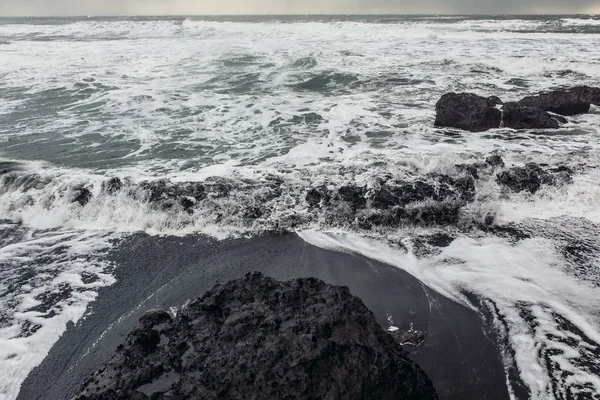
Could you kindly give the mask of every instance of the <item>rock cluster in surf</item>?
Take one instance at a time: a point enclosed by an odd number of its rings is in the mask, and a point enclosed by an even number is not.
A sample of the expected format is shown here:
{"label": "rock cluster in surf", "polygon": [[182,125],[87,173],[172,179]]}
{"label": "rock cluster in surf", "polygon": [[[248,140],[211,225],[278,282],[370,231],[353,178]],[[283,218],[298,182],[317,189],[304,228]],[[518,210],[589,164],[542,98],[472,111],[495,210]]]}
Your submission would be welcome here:
{"label": "rock cluster in surf", "polygon": [[[168,220],[182,227],[199,219],[206,223],[223,224],[250,229],[254,232],[284,232],[321,223],[331,226],[345,226],[362,230],[409,225],[429,226],[458,224],[464,221],[470,225],[492,225],[495,216],[487,210],[483,215],[477,206],[471,207],[474,203],[487,201],[479,189],[484,186],[497,185],[501,196],[524,192],[535,194],[544,187],[570,184],[574,170],[561,164],[554,166],[530,163],[525,165],[507,166],[499,155],[492,155],[481,162],[454,165],[453,170],[400,178],[390,173],[382,173],[360,183],[354,180],[322,183],[302,182],[289,182],[275,175],[264,176],[260,180],[219,178],[215,177],[199,182],[174,182],[167,180],[146,181],[137,183],[129,179],[114,177],[107,180],[95,191],[93,185],[77,184],[68,189],[62,196],[79,207],[104,209],[107,204],[125,202],[147,207],[149,212],[169,213]],[[26,193],[52,184],[51,179],[35,174],[26,174],[13,165],[0,172],[0,193],[17,190]],[[52,198],[41,202],[60,201],[53,193]],[[27,204],[35,202],[34,197],[27,197]]]}
{"label": "rock cluster in surf", "polygon": [[487,98],[470,93],[447,93],[436,103],[436,115],[435,126],[442,127],[450,127],[475,132],[479,132],[502,127],[516,129],[555,129],[568,122],[564,116],[570,116],[588,112],[592,104],[600,106],[600,88],[582,86],[564,90],[558,90],[527,97],[517,102],[503,102],[496,96]]}
{"label": "rock cluster in surf", "polygon": [[489,188],[494,196],[510,196],[514,193],[536,193],[544,187],[565,185],[571,182],[575,170],[564,165],[527,164],[507,166],[499,155],[492,155],[483,161],[456,165],[441,172],[398,176],[388,172],[373,174],[365,179],[325,180],[318,182],[303,180],[290,181],[274,174],[255,179],[212,177],[200,182],[174,182],[164,179],[152,181],[135,182],[127,178],[113,177],[100,184],[79,184],[63,188],[64,192],[55,192],[50,178],[21,171],[14,165],[7,165],[0,173],[0,194],[6,191],[19,191],[26,195],[31,189],[42,189],[49,184],[48,198],[35,199],[31,196],[22,197],[26,206],[38,201],[46,208],[53,203],[72,202],[77,207],[91,208],[83,216],[114,206],[137,204],[150,213],[160,213],[167,227],[183,228],[198,223],[233,227],[254,232],[285,232],[314,226],[318,224],[361,230],[383,229],[411,225],[424,226],[443,225],[489,226],[495,222],[494,210],[477,205],[489,202]]}
{"label": "rock cluster in surf", "polygon": [[471,93],[448,93],[443,96],[436,105],[436,116],[435,125],[439,126],[452,127],[472,131],[485,131],[490,129],[499,127],[502,119],[502,113],[496,106],[494,99],[482,97]]}
{"label": "rock cluster in surf", "polygon": [[[541,187],[569,183],[574,171],[564,165],[553,167],[531,163],[506,169],[501,156],[492,155],[483,162],[455,165],[456,172],[451,175],[431,173],[416,179],[397,179],[391,175],[380,175],[369,185],[358,185],[350,182],[336,187],[316,186],[306,190],[305,199],[310,213],[321,214],[331,212],[331,218],[343,219],[355,223],[362,229],[370,229],[376,226],[398,226],[403,224],[424,225],[444,225],[455,224],[459,221],[461,210],[476,199],[476,187],[480,181],[493,179],[502,187],[511,192],[523,192],[536,193]],[[234,182],[219,178],[211,178],[204,182],[174,183],[164,180],[144,182],[136,186],[125,185],[117,178],[113,178],[103,185],[103,190],[111,196],[128,189],[128,196],[140,197],[163,210],[179,209],[191,214],[205,203],[224,201],[238,192],[256,190],[254,182]],[[256,221],[270,214],[269,203],[277,200],[284,195],[283,182],[274,177],[261,183],[261,195],[253,197],[254,204],[247,204],[237,211],[243,220]],[[297,220],[281,221],[281,225],[274,226],[273,230],[293,228],[302,224],[302,217],[298,215]],[[79,201],[87,192],[79,192],[74,201]],[[487,224],[493,223],[493,218],[489,216]]]}
{"label": "rock cluster in surf", "polygon": [[437,399],[435,389],[426,374],[409,358],[396,339],[382,329],[360,299],[352,295],[346,287],[332,286],[313,278],[279,282],[255,273],[214,288],[202,297],[185,307],[173,319],[166,311],[154,310],[146,313],[113,358],[101,369],[86,380],[76,400],[151,399],[273,399],[277,398],[396,399]]}

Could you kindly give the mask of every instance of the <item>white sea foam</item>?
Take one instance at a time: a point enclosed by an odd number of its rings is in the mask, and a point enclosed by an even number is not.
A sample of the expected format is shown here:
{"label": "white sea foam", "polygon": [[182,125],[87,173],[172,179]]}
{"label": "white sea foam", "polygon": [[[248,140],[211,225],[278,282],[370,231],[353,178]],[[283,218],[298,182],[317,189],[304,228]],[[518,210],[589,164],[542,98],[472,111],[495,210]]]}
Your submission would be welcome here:
{"label": "white sea foam", "polygon": [[[84,316],[88,304],[96,298],[98,289],[113,283],[114,279],[110,273],[110,265],[98,259],[101,253],[110,246],[109,237],[88,232],[67,232],[63,231],[43,234],[32,232],[25,234],[26,239],[0,248],[0,276],[2,284],[0,288],[0,374],[0,399],[13,399],[17,397],[21,384],[32,369],[44,359],[54,344],[65,331],[68,322],[75,323]],[[10,229],[10,225],[4,225],[2,229]]]}
{"label": "white sea foam", "polygon": [[570,26],[600,26],[600,19],[596,17],[597,18],[565,18],[562,20],[565,25]]}
{"label": "white sea foam", "polygon": [[[600,38],[599,34],[547,33],[540,42],[531,33],[510,31],[515,23],[537,29],[540,21],[465,21],[455,24],[433,23],[369,24],[352,22],[260,23],[188,21],[89,21],[63,25],[0,25],[0,35],[10,38],[33,31],[72,38],[95,37],[95,41],[60,41],[53,47],[42,41],[13,41],[7,48],[0,71],[7,86],[25,88],[33,101],[45,91],[63,88],[65,95],[82,94],[76,102],[65,105],[60,118],[41,118],[15,129],[0,127],[3,139],[61,132],[85,146],[97,145],[98,155],[110,143],[121,142],[127,150],[121,155],[159,170],[163,161],[157,151],[165,145],[176,151],[196,151],[199,155],[184,158],[204,167],[225,156],[243,165],[255,165],[272,156],[282,157],[308,140],[325,148],[308,153],[317,164],[329,145],[346,148],[412,146],[416,141],[431,146],[431,139],[443,142],[454,151],[477,151],[483,147],[503,146],[508,150],[523,148],[521,141],[459,139],[453,144],[431,128],[433,106],[442,93],[455,90],[469,90],[484,94],[499,94],[506,100],[514,100],[525,94],[562,85],[596,84],[600,78],[598,53],[591,51],[588,44]],[[321,92],[295,90],[290,86],[307,80],[312,76],[327,76],[336,73],[357,77],[362,86],[348,93],[342,90],[324,97]],[[305,110],[321,115],[321,122],[272,128],[268,125],[279,117],[289,119]],[[564,131],[597,132],[594,117],[581,116]],[[527,142],[546,151],[562,139],[541,137]],[[474,25],[495,26],[503,29],[472,33]],[[315,60],[314,67],[297,67],[295,63],[302,58]],[[405,79],[406,83],[386,82],[386,78]],[[388,134],[372,138],[374,128]],[[90,118],[90,107],[103,118]],[[19,145],[7,150],[18,156]],[[123,40],[104,40],[108,36]],[[341,90],[348,84],[337,84]]]}

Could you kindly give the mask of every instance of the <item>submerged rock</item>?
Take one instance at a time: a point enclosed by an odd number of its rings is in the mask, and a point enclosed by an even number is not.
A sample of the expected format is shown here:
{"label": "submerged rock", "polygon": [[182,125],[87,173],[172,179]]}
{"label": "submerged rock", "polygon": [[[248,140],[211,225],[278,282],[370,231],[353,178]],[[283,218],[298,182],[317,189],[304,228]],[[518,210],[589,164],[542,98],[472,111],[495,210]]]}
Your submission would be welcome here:
{"label": "submerged rock", "polygon": [[112,195],[118,192],[122,189],[123,185],[123,183],[120,178],[116,177],[113,177],[107,181],[102,183],[102,190]]}
{"label": "submerged rock", "polygon": [[352,185],[347,185],[339,188],[338,193],[342,200],[350,204],[350,205],[354,211],[361,208],[365,206],[367,202],[365,198],[366,189],[365,188]]}
{"label": "submerged rock", "polygon": [[497,155],[491,155],[486,158],[485,163],[493,167],[498,167],[502,168],[505,167],[505,163],[501,156]]}
{"label": "submerged rock", "polygon": [[409,181],[396,180],[384,183],[376,190],[371,193],[370,198],[372,206],[377,209],[386,209],[392,207],[399,206],[404,207],[416,203],[427,201],[438,202],[464,200],[465,201],[472,201],[475,194],[475,179],[471,176],[464,176],[456,178],[446,175],[429,175],[430,181],[421,180]]}
{"label": "submerged rock", "polygon": [[82,207],[86,205],[92,198],[92,194],[90,190],[84,187],[80,187],[82,188],[77,188],[75,191],[75,197],[72,201],[79,203]]}
{"label": "submerged rock", "polygon": [[512,102],[503,104],[502,125],[504,127],[514,129],[555,129],[568,121],[565,118],[558,115],[553,115],[541,109],[525,106]]}
{"label": "submerged rock", "polygon": [[567,116],[588,113],[591,104],[600,105],[600,88],[596,88],[587,86],[581,86],[565,90],[559,90],[543,93],[536,96],[530,96],[523,99],[517,103],[521,106],[530,107],[552,112],[558,114]]}
{"label": "submerged rock", "polygon": [[332,286],[313,278],[295,280],[282,283],[255,273],[214,288],[201,298],[186,306],[173,320],[165,311],[155,310],[146,315],[109,362],[85,382],[77,400],[124,399],[278,399],[288,398],[307,399],[437,399],[436,393],[431,382],[422,370],[410,359],[396,340],[378,325],[372,313],[344,287]]}
{"label": "submerged rock", "polygon": [[5,161],[0,161],[0,175],[4,175],[14,171],[17,171],[21,169],[21,165],[15,162]]}
{"label": "submerged rock", "polygon": [[496,108],[497,100],[483,97],[470,93],[447,93],[436,103],[436,115],[435,126],[457,128],[474,132],[479,132],[499,127],[502,115],[501,111]]}
{"label": "submerged rock", "polygon": [[552,173],[543,169],[540,165],[533,163],[529,163],[522,167],[514,167],[502,172],[497,175],[497,181],[515,192],[527,191],[531,193],[535,193],[540,189],[542,185],[554,185],[557,181],[557,177]]}
{"label": "submerged rock", "polygon": [[305,198],[309,205],[314,208],[324,203],[328,203],[331,198],[330,194],[328,193],[327,188],[323,187],[319,187],[317,188],[313,188],[308,191]]}
{"label": "submerged rock", "polygon": [[503,102],[499,97],[495,96],[492,96],[488,97],[488,100],[492,102],[496,105],[502,105],[503,103]]}
{"label": "submerged rock", "polygon": [[429,226],[438,225],[446,225],[458,223],[460,216],[460,212],[462,204],[455,202],[446,201],[432,204],[424,204],[399,210],[400,219],[407,220],[414,224]]}

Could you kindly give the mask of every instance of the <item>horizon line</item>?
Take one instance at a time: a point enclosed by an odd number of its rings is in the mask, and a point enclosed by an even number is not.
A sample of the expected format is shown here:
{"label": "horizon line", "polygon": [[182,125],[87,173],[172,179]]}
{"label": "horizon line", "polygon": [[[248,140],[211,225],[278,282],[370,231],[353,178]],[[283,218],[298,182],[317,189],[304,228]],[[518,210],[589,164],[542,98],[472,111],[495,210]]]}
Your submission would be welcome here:
{"label": "horizon line", "polygon": [[561,13],[517,13],[513,14],[493,13],[488,14],[482,13],[290,13],[271,13],[269,14],[100,14],[96,15],[90,14],[57,15],[59,14],[35,15],[22,15],[0,16],[0,19],[17,18],[123,18],[130,17],[137,18],[160,17],[301,17],[322,16],[326,17],[359,16],[417,16],[434,17],[438,16],[449,17],[472,17],[476,16],[495,17],[543,16],[579,16],[600,17],[600,14],[580,13],[569,14]]}

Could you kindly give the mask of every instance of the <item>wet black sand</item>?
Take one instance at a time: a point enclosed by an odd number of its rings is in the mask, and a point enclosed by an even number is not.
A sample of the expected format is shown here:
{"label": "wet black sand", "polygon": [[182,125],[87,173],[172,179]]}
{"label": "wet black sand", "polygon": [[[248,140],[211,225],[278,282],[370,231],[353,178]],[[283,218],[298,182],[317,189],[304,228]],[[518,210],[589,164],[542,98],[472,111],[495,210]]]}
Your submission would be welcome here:
{"label": "wet black sand", "polygon": [[427,331],[426,342],[417,347],[406,347],[412,356],[430,376],[441,399],[509,399],[504,372],[496,349],[484,332],[480,319],[476,313],[441,296],[426,288],[417,280],[399,269],[356,255],[324,250],[308,244],[294,234],[279,236],[265,236],[249,239],[216,241],[201,237],[152,237],[144,235],[132,236],[117,247],[110,257],[117,265],[116,272],[117,284],[101,290],[98,299],[91,305],[91,314],[74,326],[70,326],[42,364],[31,373],[25,382],[18,399],[70,399],[85,378],[108,359],[145,310],[158,307],[179,307],[185,302],[200,296],[218,281],[226,282],[253,270],[281,280],[312,276],[330,283],[348,286],[352,293],[360,297],[384,327],[388,327],[387,314],[392,315],[396,327],[407,328],[412,322],[415,329]]}

